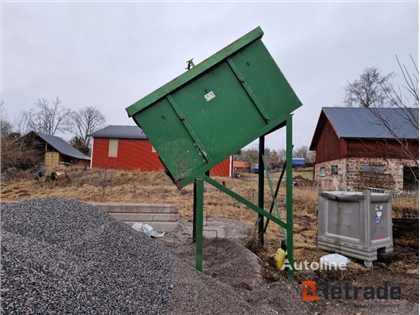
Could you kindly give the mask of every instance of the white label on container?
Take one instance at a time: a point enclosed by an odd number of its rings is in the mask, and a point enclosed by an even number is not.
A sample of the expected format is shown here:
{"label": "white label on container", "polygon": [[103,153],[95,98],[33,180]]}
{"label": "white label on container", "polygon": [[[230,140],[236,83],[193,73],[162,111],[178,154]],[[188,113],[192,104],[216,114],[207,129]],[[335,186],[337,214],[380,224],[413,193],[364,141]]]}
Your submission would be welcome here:
{"label": "white label on container", "polygon": [[215,95],[213,91],[211,91],[203,96],[205,97],[205,98],[207,102],[213,99],[214,97],[215,99]]}

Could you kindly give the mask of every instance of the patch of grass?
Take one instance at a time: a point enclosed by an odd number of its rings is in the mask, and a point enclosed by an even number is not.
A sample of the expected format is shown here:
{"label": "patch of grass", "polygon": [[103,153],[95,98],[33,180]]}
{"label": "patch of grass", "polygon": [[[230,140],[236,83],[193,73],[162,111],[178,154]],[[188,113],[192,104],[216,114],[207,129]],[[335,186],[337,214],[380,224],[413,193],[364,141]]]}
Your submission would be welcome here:
{"label": "patch of grass", "polygon": [[392,216],[395,218],[418,218],[419,216],[419,210],[418,195],[416,198],[404,199],[393,199],[392,202]]}

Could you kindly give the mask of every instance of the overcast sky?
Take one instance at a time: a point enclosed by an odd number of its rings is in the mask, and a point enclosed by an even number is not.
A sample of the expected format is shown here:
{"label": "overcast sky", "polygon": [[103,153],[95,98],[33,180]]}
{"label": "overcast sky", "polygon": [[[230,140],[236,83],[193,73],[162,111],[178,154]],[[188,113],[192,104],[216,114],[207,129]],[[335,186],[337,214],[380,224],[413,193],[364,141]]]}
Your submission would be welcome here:
{"label": "overcast sky", "polygon": [[[197,64],[258,26],[264,31],[263,42],[303,104],[293,115],[293,140],[295,148],[310,144],[322,107],[343,106],[344,86],[358,78],[366,67],[376,66],[385,74],[399,70],[395,55],[404,63],[411,66],[410,55],[417,61],[419,44],[419,5],[417,1],[405,2],[236,2],[121,2],[29,1],[23,2],[3,0],[1,4],[2,49],[1,92],[8,121],[13,123],[19,112],[29,110],[39,98],[52,100],[59,96],[65,106],[77,109],[87,106],[98,106],[110,125],[134,125],[133,120],[127,116],[125,108],[186,71],[186,61],[192,58]],[[266,146],[273,149],[285,148],[284,129],[267,137]]]}

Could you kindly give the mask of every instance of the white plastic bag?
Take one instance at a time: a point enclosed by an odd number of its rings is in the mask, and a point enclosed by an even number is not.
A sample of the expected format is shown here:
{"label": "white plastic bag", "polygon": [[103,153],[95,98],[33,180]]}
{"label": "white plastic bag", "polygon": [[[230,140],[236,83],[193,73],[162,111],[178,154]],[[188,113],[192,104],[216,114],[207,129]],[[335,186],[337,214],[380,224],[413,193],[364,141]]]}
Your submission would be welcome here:
{"label": "white plastic bag", "polygon": [[143,232],[149,236],[152,237],[156,238],[159,237],[163,237],[165,233],[166,232],[160,233],[154,229],[154,228],[147,224],[143,223],[133,223],[135,224],[131,227],[137,231],[142,232]]}
{"label": "white plastic bag", "polygon": [[350,263],[350,259],[342,255],[334,253],[335,254],[331,254],[323,256],[320,259],[320,263],[330,267],[336,267],[340,265],[340,266],[344,266],[349,264]]}

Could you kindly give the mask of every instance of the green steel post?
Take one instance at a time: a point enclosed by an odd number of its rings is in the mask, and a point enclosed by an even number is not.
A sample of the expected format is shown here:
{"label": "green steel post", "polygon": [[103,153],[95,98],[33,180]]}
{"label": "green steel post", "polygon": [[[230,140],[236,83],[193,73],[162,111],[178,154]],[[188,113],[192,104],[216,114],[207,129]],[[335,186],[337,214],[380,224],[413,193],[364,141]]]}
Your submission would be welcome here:
{"label": "green steel post", "polygon": [[[197,201],[195,197],[197,193],[196,191],[197,189],[196,183],[194,180],[194,184],[193,189],[194,189],[193,193],[194,195],[193,206],[193,236],[192,234],[193,242],[197,241],[196,240],[196,217],[197,213],[196,209],[197,209],[196,203]],[[210,171],[208,171],[204,174],[209,177],[210,177]]]}
{"label": "green steel post", "polygon": [[286,126],[286,159],[287,163],[286,168],[286,199],[287,219],[286,223],[287,227],[287,242],[286,240],[287,248],[287,258],[289,263],[289,267],[287,272],[289,280],[293,280],[294,274],[293,268],[294,264],[293,251],[293,195],[292,188],[293,190],[292,165],[292,153],[293,149],[292,138],[292,115],[289,115]]}
{"label": "green steel post", "polygon": [[[265,140],[264,136],[263,136],[259,138],[259,163],[258,192],[258,206],[262,209],[264,209],[264,161],[263,157],[265,148]],[[264,216],[260,214],[258,216],[258,241],[259,245],[264,246]]]}
{"label": "green steel post", "polygon": [[194,199],[193,200],[193,228],[192,237],[194,243],[196,240],[196,217],[197,207],[196,202],[197,188],[196,181],[194,181],[193,192]]}
{"label": "green steel post", "polygon": [[195,192],[194,197],[195,202],[194,203],[195,207],[194,212],[195,210],[195,215],[196,221],[195,219],[196,241],[196,268],[198,271],[202,271],[202,253],[203,231],[203,208],[204,186],[204,182],[202,177],[197,177],[194,183],[195,187],[194,192]]}

